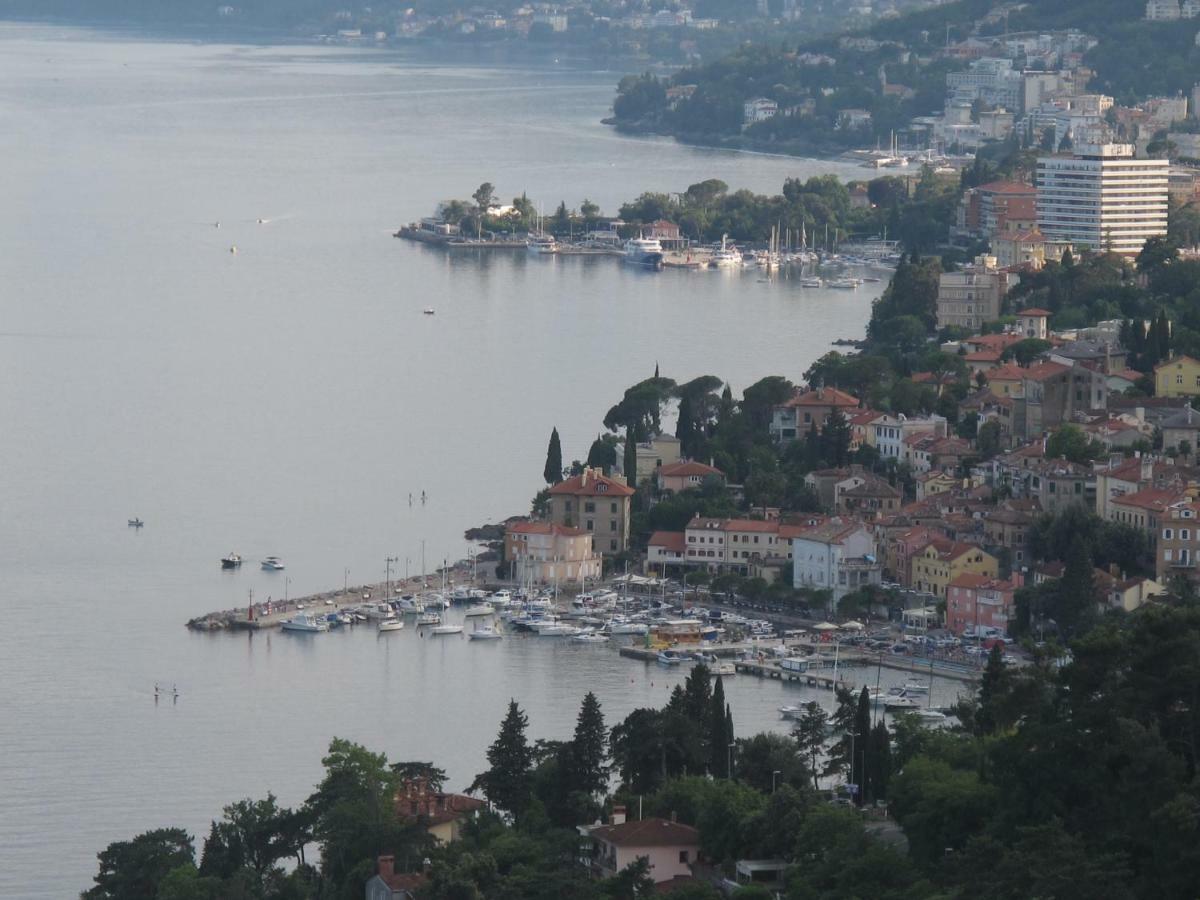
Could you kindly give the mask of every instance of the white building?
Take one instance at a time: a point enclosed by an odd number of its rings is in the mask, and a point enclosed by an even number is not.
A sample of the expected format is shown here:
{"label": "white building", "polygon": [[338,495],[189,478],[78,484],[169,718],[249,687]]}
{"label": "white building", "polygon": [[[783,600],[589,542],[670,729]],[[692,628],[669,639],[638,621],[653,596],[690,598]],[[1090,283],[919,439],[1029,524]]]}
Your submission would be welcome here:
{"label": "white building", "polygon": [[927,417],[906,417],[903,413],[894,417],[889,415],[881,417],[875,424],[875,444],[882,458],[903,462],[906,450],[905,438],[918,434],[932,434],[942,437],[947,435],[947,420],[943,417],[935,414]]}
{"label": "white building", "polygon": [[936,304],[936,320],[938,329],[954,326],[977,332],[986,323],[999,318],[1003,301],[1009,291],[1019,280],[1017,275],[999,267],[995,256],[981,255],[971,264],[958,271],[947,272],[940,274]]}
{"label": "white building", "polygon": [[1169,160],[1134,158],[1132,144],[1083,145],[1077,146],[1075,155],[1039,158],[1037,165],[1037,213],[1039,230],[1049,239],[1065,241],[1080,249],[1107,250],[1125,255],[1136,255],[1149,237],[1167,235]]}
{"label": "white building", "polygon": [[1145,18],[1151,21],[1165,21],[1176,20],[1181,17],[1181,10],[1179,0],[1147,0]]}
{"label": "white building", "polygon": [[882,568],[877,558],[874,538],[863,524],[834,519],[805,531],[792,540],[793,586],[798,589],[832,589],[835,604],[844,596],[866,585],[880,584]]}
{"label": "white building", "polygon": [[769,120],[778,114],[778,104],[773,100],[761,97],[744,102],[744,124],[749,125]]}

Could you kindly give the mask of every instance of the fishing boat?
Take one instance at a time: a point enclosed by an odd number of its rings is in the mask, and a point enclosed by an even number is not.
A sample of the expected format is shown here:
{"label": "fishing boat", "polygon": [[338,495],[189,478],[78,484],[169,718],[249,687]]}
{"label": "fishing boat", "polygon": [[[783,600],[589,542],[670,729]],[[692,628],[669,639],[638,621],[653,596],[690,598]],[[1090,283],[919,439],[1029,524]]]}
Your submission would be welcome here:
{"label": "fishing boat", "polygon": [[467,634],[471,640],[498,640],[502,638],[501,632],[492,625],[486,625],[481,627],[477,627]]}
{"label": "fishing boat", "polygon": [[495,610],[488,602],[471,606],[466,609],[464,615],[466,617],[474,617],[489,616],[495,614]]}
{"label": "fishing boat", "polygon": [[221,566],[225,569],[231,569],[240,567],[242,565],[243,559],[239,554],[231,552],[231,553],[221,559]]}
{"label": "fishing boat", "polygon": [[430,633],[435,636],[462,634],[464,630],[463,624],[440,624],[430,629]]}
{"label": "fishing boat", "polygon": [[129,527],[137,528],[141,528],[144,526],[144,522],[139,518],[133,518],[129,519],[127,523]]}
{"label": "fishing boat", "polygon": [[324,632],[328,630],[328,625],[324,620],[307,613],[300,613],[281,623],[281,630],[304,633],[311,633]]}
{"label": "fishing boat", "polygon": [[402,619],[397,618],[381,619],[378,625],[378,632],[382,633],[399,631],[404,628],[404,623]]}
{"label": "fishing boat", "polygon": [[284,565],[278,557],[273,556],[269,556],[261,561],[261,569],[268,571],[279,571],[285,569]]}

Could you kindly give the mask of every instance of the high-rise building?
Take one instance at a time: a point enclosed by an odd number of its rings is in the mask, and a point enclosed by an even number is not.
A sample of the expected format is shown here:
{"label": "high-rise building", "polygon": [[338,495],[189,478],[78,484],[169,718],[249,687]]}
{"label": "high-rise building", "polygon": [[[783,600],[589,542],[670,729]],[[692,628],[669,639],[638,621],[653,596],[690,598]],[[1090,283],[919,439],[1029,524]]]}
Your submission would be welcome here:
{"label": "high-rise building", "polygon": [[1047,238],[1067,242],[1076,248],[1136,255],[1148,238],[1167,234],[1169,160],[1134,158],[1132,144],[1079,144],[1072,155],[1039,158],[1037,165],[1037,212],[1039,229]]}

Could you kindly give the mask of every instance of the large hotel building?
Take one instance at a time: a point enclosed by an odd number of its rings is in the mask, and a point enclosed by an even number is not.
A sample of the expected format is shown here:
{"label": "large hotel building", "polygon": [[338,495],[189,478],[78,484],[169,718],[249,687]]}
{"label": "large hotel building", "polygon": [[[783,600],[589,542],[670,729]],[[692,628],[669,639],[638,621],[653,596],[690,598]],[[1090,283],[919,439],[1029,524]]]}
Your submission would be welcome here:
{"label": "large hotel building", "polygon": [[1087,249],[1135,256],[1148,238],[1167,234],[1169,160],[1134,158],[1134,146],[1126,144],[1083,144],[1071,155],[1039,158],[1037,164],[1037,216],[1039,229],[1047,239],[1068,242],[1078,250]]}

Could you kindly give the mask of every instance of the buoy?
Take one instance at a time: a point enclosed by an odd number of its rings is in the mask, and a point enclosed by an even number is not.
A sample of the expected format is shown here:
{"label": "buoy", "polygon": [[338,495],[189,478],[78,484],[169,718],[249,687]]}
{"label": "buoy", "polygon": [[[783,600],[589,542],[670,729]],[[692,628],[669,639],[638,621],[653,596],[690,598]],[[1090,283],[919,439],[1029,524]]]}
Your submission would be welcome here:
{"label": "buoy", "polygon": [[231,245],[230,252],[232,254],[237,254],[238,252],[236,245],[232,246]]}

